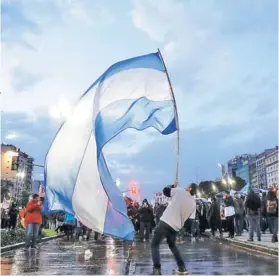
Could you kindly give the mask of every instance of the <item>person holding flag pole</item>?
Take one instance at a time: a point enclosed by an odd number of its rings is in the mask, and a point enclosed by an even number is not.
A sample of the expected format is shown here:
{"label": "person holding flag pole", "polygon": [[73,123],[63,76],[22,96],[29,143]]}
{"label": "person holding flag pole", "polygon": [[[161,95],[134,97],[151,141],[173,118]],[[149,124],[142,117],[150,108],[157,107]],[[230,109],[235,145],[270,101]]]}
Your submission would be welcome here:
{"label": "person holding flag pole", "polygon": [[163,192],[165,196],[172,198],[161,218],[154,232],[154,235],[151,244],[152,258],[154,266],[153,271],[153,275],[161,275],[161,267],[159,250],[159,246],[163,239],[166,238],[168,245],[174,256],[178,266],[177,274],[182,275],[187,274],[187,270],[178,248],[176,246],[176,237],[178,233],[184,226],[185,221],[188,219],[195,209],[196,203],[192,196],[196,194],[196,186],[192,185],[185,189],[179,187],[179,150],[180,152],[179,143],[179,133],[178,116],[176,102],[167,70],[163,59],[159,49],[157,49],[165,69],[165,73],[167,77],[174,106],[175,112],[175,119],[177,131],[177,155],[176,178],[174,184],[164,188]]}

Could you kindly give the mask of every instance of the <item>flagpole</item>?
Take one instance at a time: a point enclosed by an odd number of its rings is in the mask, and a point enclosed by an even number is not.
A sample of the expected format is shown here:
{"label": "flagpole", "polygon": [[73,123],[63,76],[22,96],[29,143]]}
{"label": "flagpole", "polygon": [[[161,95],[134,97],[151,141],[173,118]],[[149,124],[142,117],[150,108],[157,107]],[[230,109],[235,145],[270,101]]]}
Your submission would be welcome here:
{"label": "flagpole", "polygon": [[178,184],[179,173],[180,161],[180,136],[179,121],[177,109],[176,99],[175,98],[172,86],[168,72],[162,55],[159,48],[158,49],[158,53],[163,64],[167,78],[169,85],[170,89],[170,93],[173,101],[174,106],[174,110],[175,120],[177,131],[177,157],[176,176],[176,180]]}

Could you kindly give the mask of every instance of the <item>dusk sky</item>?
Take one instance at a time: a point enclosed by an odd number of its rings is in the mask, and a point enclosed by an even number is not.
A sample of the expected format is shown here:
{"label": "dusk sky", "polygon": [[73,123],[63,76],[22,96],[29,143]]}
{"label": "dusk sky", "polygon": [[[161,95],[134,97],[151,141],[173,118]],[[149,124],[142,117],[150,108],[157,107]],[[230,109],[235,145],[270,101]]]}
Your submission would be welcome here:
{"label": "dusk sky", "polygon": [[[179,115],[181,152],[180,184],[184,186],[191,182],[214,179],[221,175],[217,163],[225,163],[236,154],[260,152],[266,148],[274,147],[278,142],[277,126],[278,48],[278,9],[276,0],[133,0],[112,1],[68,0],[2,0],[2,93],[1,97],[2,117],[2,142],[14,144],[35,158],[35,163],[42,164],[51,142],[63,119],[59,114],[66,115],[82,93],[112,64],[121,60],[153,52],[160,48],[167,65],[177,102]],[[113,176],[120,179],[122,190],[128,189],[128,180],[135,179],[140,186],[142,197],[151,197],[153,193],[159,191],[174,180],[176,161],[176,133],[166,137],[153,130],[140,132],[130,130],[122,133],[106,146],[105,155]],[[43,179],[43,169],[35,169],[34,179]]]}

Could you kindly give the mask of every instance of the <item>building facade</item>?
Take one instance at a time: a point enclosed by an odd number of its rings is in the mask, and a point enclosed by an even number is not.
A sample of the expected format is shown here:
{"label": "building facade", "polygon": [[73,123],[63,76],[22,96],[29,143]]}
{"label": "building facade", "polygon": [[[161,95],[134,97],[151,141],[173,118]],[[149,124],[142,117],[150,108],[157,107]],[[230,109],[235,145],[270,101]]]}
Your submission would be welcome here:
{"label": "building facade", "polygon": [[[236,176],[242,177],[236,174],[238,170],[238,174],[242,174],[248,181],[249,179],[249,173],[247,176],[247,171],[249,172],[249,168],[250,167],[244,167],[242,170],[242,167],[247,165],[247,166],[256,159],[256,155],[250,154],[242,154],[244,155],[236,156],[232,159],[228,161],[228,176],[232,178]],[[246,160],[249,163],[247,164],[246,165]]]}
{"label": "building facade", "polygon": [[32,187],[33,160],[33,158],[27,154],[21,151],[20,149],[13,145],[1,144],[1,180],[12,181],[12,186],[10,190],[11,195],[17,199],[21,197],[23,191],[26,190],[30,191]]}
{"label": "building facade", "polygon": [[266,175],[267,188],[271,187],[273,183],[274,184],[278,185],[278,147],[276,147],[275,151],[272,152],[266,155],[265,159]]}
{"label": "building facade", "polygon": [[258,188],[257,176],[256,161],[249,163],[249,171],[250,183],[251,187],[256,188]]}
{"label": "building facade", "polygon": [[167,197],[161,192],[156,192],[158,193],[154,193],[153,200],[151,201],[155,203],[154,204],[156,203],[163,204],[170,202],[171,198],[172,197]]}
{"label": "building facade", "polygon": [[[246,183],[247,184],[249,184],[249,186],[252,186],[256,184],[254,179],[256,174],[256,157],[254,156],[250,156],[249,159],[243,160],[245,161],[240,161],[236,170],[236,176],[237,176],[243,179]],[[253,164],[254,166],[254,172],[250,171],[253,169]],[[254,183],[252,185],[252,178]]]}
{"label": "building facade", "polygon": [[268,185],[267,180],[266,159],[266,157],[273,153],[275,150],[276,152],[276,148],[271,148],[273,149],[267,149],[263,152],[258,155],[256,159],[257,178],[257,187],[261,189],[267,189]]}
{"label": "building facade", "polygon": [[236,170],[236,176],[237,176],[243,179],[246,183],[250,185],[250,181],[249,166],[248,160],[241,162]]}

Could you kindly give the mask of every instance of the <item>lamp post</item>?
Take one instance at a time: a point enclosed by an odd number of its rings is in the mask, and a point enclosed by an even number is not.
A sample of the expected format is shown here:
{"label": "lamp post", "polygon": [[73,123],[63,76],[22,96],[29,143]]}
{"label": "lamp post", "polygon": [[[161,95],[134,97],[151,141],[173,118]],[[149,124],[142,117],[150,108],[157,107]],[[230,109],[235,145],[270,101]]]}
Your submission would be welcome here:
{"label": "lamp post", "polygon": [[225,185],[227,185],[227,190],[229,190],[229,184],[231,187],[234,183],[235,185],[235,180],[231,178],[226,174],[222,179],[222,183]]}
{"label": "lamp post", "polygon": [[217,188],[215,184],[216,183],[212,183],[212,188],[215,193],[217,189]]}

